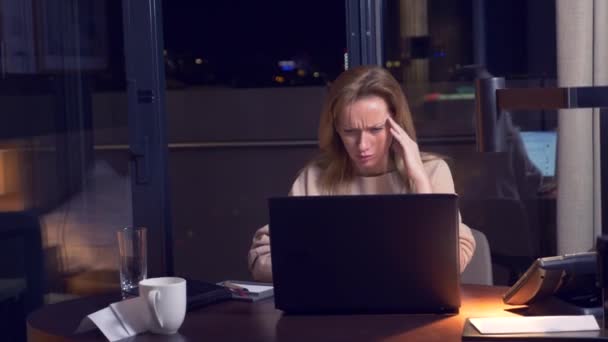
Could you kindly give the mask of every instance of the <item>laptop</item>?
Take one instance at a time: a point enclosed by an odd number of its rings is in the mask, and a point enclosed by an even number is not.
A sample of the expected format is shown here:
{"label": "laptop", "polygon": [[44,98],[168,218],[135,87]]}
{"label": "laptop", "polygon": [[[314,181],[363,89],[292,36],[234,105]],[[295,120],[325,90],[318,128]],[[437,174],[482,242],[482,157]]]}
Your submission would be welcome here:
{"label": "laptop", "polygon": [[305,197],[277,197],[269,199],[272,266],[276,308],[291,313],[457,313],[460,306],[460,280],[458,250],[458,207],[456,194],[408,194],[400,195],[315,196]]}
{"label": "laptop", "polygon": [[552,179],[555,177],[557,153],[557,132],[553,131],[524,131],[520,133],[525,150],[530,160],[540,171],[543,177]]}

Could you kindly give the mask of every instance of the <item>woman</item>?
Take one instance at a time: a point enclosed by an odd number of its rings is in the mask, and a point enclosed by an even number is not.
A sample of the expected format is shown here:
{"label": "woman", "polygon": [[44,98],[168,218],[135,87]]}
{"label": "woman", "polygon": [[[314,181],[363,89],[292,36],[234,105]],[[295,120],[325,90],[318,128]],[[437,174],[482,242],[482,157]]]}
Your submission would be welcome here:
{"label": "woman", "polygon": [[[343,72],[332,85],[321,114],[319,129],[320,156],[305,167],[299,174],[290,191],[291,196],[382,194],[415,193],[454,193],[453,180],[447,164],[437,157],[419,152],[412,118],[404,95],[398,82],[384,68],[373,66],[360,66]],[[272,282],[271,260],[268,225],[256,231],[249,255],[249,268],[255,280]],[[475,241],[469,228],[460,222],[459,234],[460,256],[459,265],[462,272],[470,260],[475,249]]]}

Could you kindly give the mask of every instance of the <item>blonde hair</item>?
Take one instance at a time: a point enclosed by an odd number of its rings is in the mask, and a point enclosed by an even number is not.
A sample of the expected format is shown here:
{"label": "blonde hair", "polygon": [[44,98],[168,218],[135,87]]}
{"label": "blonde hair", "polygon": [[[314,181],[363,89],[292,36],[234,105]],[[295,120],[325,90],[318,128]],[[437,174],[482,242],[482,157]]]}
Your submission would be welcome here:
{"label": "blonde hair", "polygon": [[[354,167],[336,129],[336,124],[340,114],[350,105],[360,99],[371,96],[378,96],[384,100],[393,118],[413,140],[417,141],[411,113],[406,98],[400,85],[389,72],[379,66],[358,66],[343,72],[333,83],[325,100],[321,114],[318,133],[320,154],[313,162],[322,170],[320,184],[328,193],[339,193],[339,187],[351,180],[355,175]],[[404,171],[404,162],[391,151],[389,157],[400,172]],[[411,182],[406,182],[406,186],[411,189]],[[423,159],[429,159],[425,154]]]}

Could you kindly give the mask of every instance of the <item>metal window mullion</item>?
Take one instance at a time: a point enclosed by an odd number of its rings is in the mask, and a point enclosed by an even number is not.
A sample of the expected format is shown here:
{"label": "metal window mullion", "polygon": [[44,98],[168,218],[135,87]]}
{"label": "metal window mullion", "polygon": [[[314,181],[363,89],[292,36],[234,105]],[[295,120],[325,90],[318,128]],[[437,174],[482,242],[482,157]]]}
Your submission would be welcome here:
{"label": "metal window mullion", "polygon": [[361,57],[360,25],[361,27],[360,18],[360,11],[359,0],[345,0],[346,10],[346,25],[347,43],[348,63],[348,67],[354,67],[362,64]]}
{"label": "metal window mullion", "polygon": [[608,108],[600,108],[600,147],[600,172],[601,174],[600,179],[601,195],[600,193],[602,235],[608,234]]}
{"label": "metal window mullion", "polygon": [[383,20],[384,0],[346,0],[346,23],[348,58],[349,67],[360,65],[374,64],[379,65],[383,65]]}
{"label": "metal window mullion", "polygon": [[148,248],[156,253],[148,253],[148,276],[172,275],[173,265],[172,254],[171,215],[168,192],[166,119],[165,98],[165,82],[163,58],[162,13],[161,0],[149,0],[137,1],[123,0],[123,21],[126,77],[128,86],[129,136],[131,181],[132,187],[133,225],[148,227]]}
{"label": "metal window mullion", "polygon": [[372,19],[371,12],[370,0],[362,0],[359,2],[360,12],[359,10],[360,20],[360,31],[359,35],[361,43],[361,60],[364,65],[370,64],[370,60],[372,55],[371,32],[371,23]]}

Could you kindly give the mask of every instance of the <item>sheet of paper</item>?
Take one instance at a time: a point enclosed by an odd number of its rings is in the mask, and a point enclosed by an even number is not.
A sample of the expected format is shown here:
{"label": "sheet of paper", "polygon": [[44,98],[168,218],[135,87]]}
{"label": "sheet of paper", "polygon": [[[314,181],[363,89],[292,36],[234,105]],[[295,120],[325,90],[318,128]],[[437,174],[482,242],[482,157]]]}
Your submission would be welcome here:
{"label": "sheet of paper", "polygon": [[472,325],[483,334],[499,334],[522,333],[537,333],[554,332],[577,331],[584,331],[599,330],[599,325],[593,315],[574,315],[572,316],[544,316],[510,317],[468,318]]}
{"label": "sheet of paper", "polygon": [[147,330],[150,325],[152,317],[145,300],[143,297],[135,297],[130,299],[110,304],[110,307],[118,318],[127,332],[131,335],[135,335]]}
{"label": "sheet of paper", "polygon": [[96,325],[91,320],[88,316],[83,319],[82,320],[79,325],[76,329],[75,332],[76,334],[83,333],[96,329]]}
{"label": "sheet of paper", "polygon": [[273,289],[273,286],[258,285],[244,284],[236,282],[232,282],[232,284],[245,288],[250,292],[256,293],[260,293],[269,290]]}
{"label": "sheet of paper", "polygon": [[80,333],[88,331],[97,327],[109,341],[115,341],[134,336],[148,330],[151,317],[145,301],[142,297],[136,297],[131,299],[125,300],[111,304],[107,307],[91,314],[84,318],[75,332]]}
{"label": "sheet of paper", "polygon": [[86,331],[86,328],[90,326],[86,321],[88,320],[94,323],[101,331],[108,340],[112,342],[132,336],[133,336],[126,331],[121,323],[112,310],[108,307],[106,307],[85,317],[76,331],[77,333]]}

